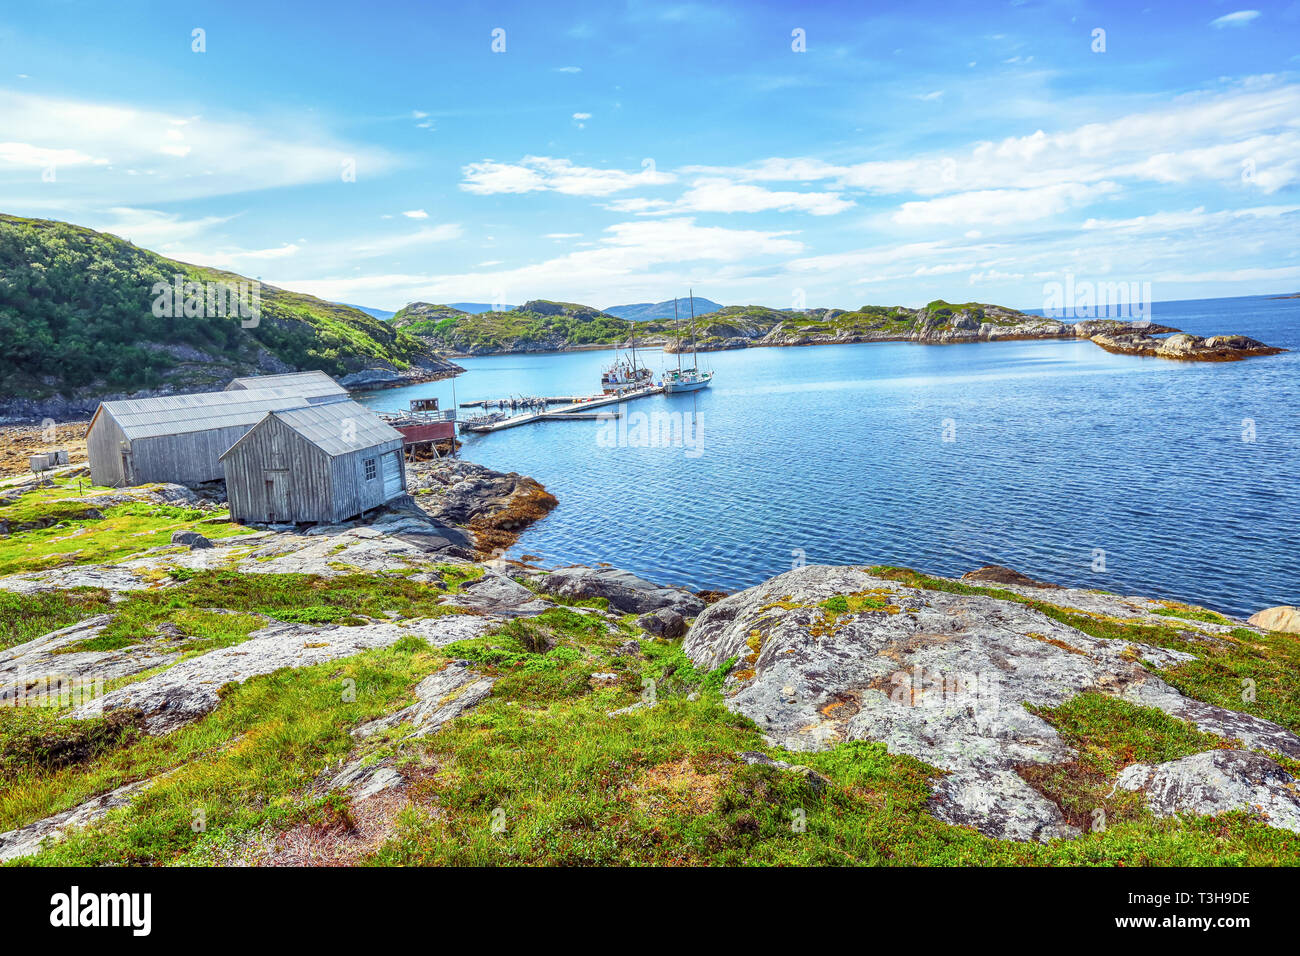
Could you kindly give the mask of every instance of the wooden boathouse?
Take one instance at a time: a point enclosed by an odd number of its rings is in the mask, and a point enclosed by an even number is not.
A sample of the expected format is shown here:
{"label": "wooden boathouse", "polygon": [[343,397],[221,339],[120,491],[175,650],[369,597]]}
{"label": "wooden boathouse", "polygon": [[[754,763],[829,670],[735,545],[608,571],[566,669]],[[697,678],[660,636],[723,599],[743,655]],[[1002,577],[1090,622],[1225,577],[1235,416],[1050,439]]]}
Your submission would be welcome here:
{"label": "wooden boathouse", "polygon": [[347,390],[323,371],[305,371],[270,375],[235,378],[226,386],[226,391],[248,390],[274,388],[289,391],[306,399],[310,405],[330,401],[342,401],[348,398]]}
{"label": "wooden boathouse", "polygon": [[323,372],[236,379],[225,391],[101,402],[92,419],[86,436],[92,483],[118,488],[156,481],[192,485],[223,478],[220,456],[269,411],[347,400],[347,392]]}
{"label": "wooden boathouse", "polygon": [[402,434],[357,402],[346,401],[269,411],[221,456],[232,520],[257,523],[339,522],[384,504],[407,493]]}
{"label": "wooden boathouse", "polygon": [[102,402],[93,417],[86,436],[92,483],[117,488],[157,481],[193,485],[222,478],[220,455],[270,410],[295,408],[307,403],[302,397],[277,389],[260,389]]}

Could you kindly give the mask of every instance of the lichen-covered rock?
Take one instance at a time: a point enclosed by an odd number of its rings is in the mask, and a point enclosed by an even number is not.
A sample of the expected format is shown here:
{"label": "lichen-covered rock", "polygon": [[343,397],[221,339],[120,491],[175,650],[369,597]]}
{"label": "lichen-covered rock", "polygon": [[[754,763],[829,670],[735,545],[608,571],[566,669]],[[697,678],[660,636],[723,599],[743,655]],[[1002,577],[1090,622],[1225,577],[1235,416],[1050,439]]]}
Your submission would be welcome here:
{"label": "lichen-covered rock", "polygon": [[78,688],[78,692],[94,691],[96,684],[130,676],[172,662],[180,652],[173,648],[149,641],[109,651],[78,650],[73,648],[99,636],[111,619],[111,615],[100,614],[74,625],[54,631],[20,645],[0,650],[0,705],[15,705],[20,697],[49,692],[54,682],[63,681]]}
{"label": "lichen-covered rock", "polygon": [[695,617],[705,608],[704,601],[688,590],[657,585],[626,571],[610,568],[591,568],[578,566],[558,569],[533,578],[531,582],[545,592],[576,598],[606,598],[610,607],[624,613],[646,614],[664,608],[672,609],[684,617]]}
{"label": "lichen-covered rock", "polygon": [[362,738],[380,731],[408,723],[412,729],[408,737],[425,737],[436,733],[445,723],[459,716],[488,697],[496,678],[476,673],[467,660],[453,661],[442,670],[424,679],[415,689],[416,703],[393,713],[369,722],[355,729],[353,734]]}
{"label": "lichen-covered rock", "polygon": [[1233,750],[1213,750],[1157,765],[1133,764],[1120,772],[1116,783],[1119,789],[1143,792],[1149,809],[1158,816],[1170,816],[1181,813],[1211,815],[1238,810],[1254,814],[1273,826],[1300,832],[1300,790],[1295,779],[1272,759],[1262,754]]}
{"label": "lichen-covered rock", "polygon": [[[1022,764],[1066,762],[1072,755],[1053,727],[1025,707],[1055,708],[1083,692],[1099,692],[1156,708],[1250,747],[1300,756],[1300,738],[1274,723],[1186,698],[1142,666],[1142,659],[1164,668],[1193,656],[1132,641],[1091,637],[1023,603],[984,595],[917,589],[850,567],[808,566],[717,602],[699,615],[682,646],[697,668],[711,669],[736,659],[724,689],[729,707],[753,719],[774,742],[793,750],[823,749],[845,740],[881,740],[892,752],[914,756],[947,772],[934,783],[933,812],[944,821],[971,825],[998,838],[1043,840],[1076,835],[1057,807],[1031,787],[1016,771]],[[1032,588],[1035,599],[1121,607],[1136,618],[1145,613],[1132,599]]]}

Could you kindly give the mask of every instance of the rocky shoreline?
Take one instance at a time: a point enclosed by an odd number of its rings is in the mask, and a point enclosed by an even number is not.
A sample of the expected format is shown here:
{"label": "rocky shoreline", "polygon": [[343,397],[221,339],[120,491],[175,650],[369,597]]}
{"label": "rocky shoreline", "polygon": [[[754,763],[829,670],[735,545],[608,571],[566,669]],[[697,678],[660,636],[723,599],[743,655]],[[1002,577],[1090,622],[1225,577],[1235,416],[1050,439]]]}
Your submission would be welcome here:
{"label": "rocky shoreline", "polygon": [[[373,826],[366,839],[306,825],[254,836],[244,849],[226,843],[221,862],[284,860],[286,841],[307,840],[315,853],[359,861],[394,834],[391,815],[419,799],[432,755],[425,747],[483,711],[484,728],[517,718],[533,729],[583,706],[579,720],[637,735],[659,727],[695,727],[710,755],[691,767],[650,761],[644,772],[704,789],[695,810],[655,797],[655,813],[719,812],[708,793],[735,779],[747,787],[793,787],[797,806],[817,808],[861,791],[860,758],[877,773],[906,773],[916,796],[900,825],[953,840],[988,839],[991,846],[1101,846],[1112,827],[1122,848],[1147,826],[1162,834],[1211,818],[1215,833],[1242,830],[1256,843],[1276,831],[1300,832],[1300,720],[1291,708],[1297,674],[1290,664],[1300,611],[1280,607],[1243,620],[1173,601],[1059,586],[993,565],[950,579],[890,566],[805,566],[730,595],[662,586],[615,567],[537,567],[500,557],[520,530],[556,505],[537,481],[457,459],[413,463],[410,498],[361,519],[331,526],[270,526],[207,538],[222,502],[176,486],[150,486],[77,499],[93,518],[124,502],[213,515],[158,546],[104,564],[69,563],[0,577],[0,593],[47,601],[68,593],[96,602],[69,623],[14,646],[0,642],[0,704],[58,673],[61,681],[95,677],[111,682],[105,695],[61,714],[69,725],[38,744],[86,751],[68,760],[94,767],[94,748],[77,743],[75,726],[105,727],[122,746],[183,731],[239,700],[242,686],[319,672],[332,701],[333,679],[358,660],[404,662],[402,647],[430,655],[411,692],[350,728],[342,757],[299,782],[307,810],[326,798]],[[109,774],[96,789],[49,803],[53,815],[29,813],[0,835],[0,861],[48,854],[64,840],[152,807],[145,794],[187,774],[185,763],[139,775]],[[197,643],[185,595],[201,585],[203,614],[249,622],[240,639]],[[304,614],[257,602],[291,580],[284,602],[339,588],[366,588],[344,607]],[[125,641],[113,638],[117,608],[183,609]],[[0,500],[0,509],[49,484],[35,477]],[[1250,694],[1222,682],[1221,674],[1251,676]],[[751,727],[733,754],[718,742]],[[12,744],[0,734],[0,760],[13,760]],[[221,761],[221,750],[195,759]]]}

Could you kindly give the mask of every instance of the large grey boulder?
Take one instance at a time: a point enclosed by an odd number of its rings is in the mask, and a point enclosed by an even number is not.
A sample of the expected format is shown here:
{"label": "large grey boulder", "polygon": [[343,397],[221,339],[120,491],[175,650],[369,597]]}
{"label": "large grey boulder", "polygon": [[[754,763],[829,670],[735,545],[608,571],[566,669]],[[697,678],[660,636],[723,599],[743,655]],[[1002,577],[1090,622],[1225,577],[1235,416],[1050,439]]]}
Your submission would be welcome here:
{"label": "large grey boulder", "polygon": [[610,568],[592,568],[577,566],[558,569],[533,578],[532,582],[544,592],[576,598],[607,598],[612,609],[625,613],[645,614],[664,608],[672,609],[684,617],[694,617],[705,609],[705,602],[688,590],[657,585],[629,572]]}
{"label": "large grey boulder", "polygon": [[1294,777],[1272,759],[1262,754],[1233,750],[1212,750],[1158,765],[1134,764],[1122,770],[1117,779],[1117,788],[1144,793],[1148,809],[1160,817],[1182,813],[1212,815],[1230,811],[1245,811],[1261,818],[1273,826],[1300,832],[1300,790]]}
{"label": "large grey boulder", "polygon": [[183,530],[173,532],[171,539],[171,544],[188,546],[191,550],[208,549],[213,547],[212,541],[200,533],[194,531]]}
{"label": "large grey boulder", "polygon": [[[849,567],[810,566],[787,573],[714,604],[698,616],[682,647],[697,667],[710,670],[733,658],[737,661],[724,688],[728,707],[753,719],[775,743],[796,751],[824,749],[846,740],[882,741],[892,753],[909,754],[948,772],[936,781],[931,810],[942,820],[969,825],[998,838],[1044,840],[1077,835],[1056,806],[1031,787],[1016,770],[1027,763],[1064,763],[1073,756],[1053,727],[1024,706],[1055,707],[1085,691],[1109,694],[1185,719],[1205,731],[1241,740],[1245,746],[1300,757],[1300,737],[1271,722],[1186,698],[1142,666],[1143,659],[1160,668],[1191,659],[1191,655],[1129,641],[1093,638],[1021,603],[985,596],[916,589]],[[1139,618],[1145,613],[1138,599],[1035,589],[1035,597],[1065,604],[1076,602]],[[844,610],[845,595],[853,596],[855,609]]]}

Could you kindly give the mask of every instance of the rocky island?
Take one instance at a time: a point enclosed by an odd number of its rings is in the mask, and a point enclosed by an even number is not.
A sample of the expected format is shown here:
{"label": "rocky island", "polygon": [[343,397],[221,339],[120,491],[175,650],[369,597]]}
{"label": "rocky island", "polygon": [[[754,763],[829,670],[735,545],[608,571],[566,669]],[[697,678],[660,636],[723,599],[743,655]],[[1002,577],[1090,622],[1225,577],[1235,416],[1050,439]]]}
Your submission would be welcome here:
{"label": "rocky island", "polygon": [[1300,612],[1285,607],[1245,621],[1177,601],[1055,586],[997,566],[949,579],[895,566],[802,566],[730,596],[656,584],[614,567],[541,568],[498,557],[506,538],[555,504],[537,482],[457,461],[414,465],[411,497],[364,519],[331,526],[242,526],[231,523],[220,494],[167,485],[96,490],[75,472],[9,481],[0,504],[0,732],[0,860],[50,864],[532,863],[537,864],[1295,864],[1300,862],[1300,713],[1296,706]]}
{"label": "rocky island", "polygon": [[[1282,352],[1243,336],[1220,336],[1203,340],[1172,327],[1129,319],[1097,318],[1068,322],[983,303],[952,304],[939,299],[921,308],[866,306],[850,311],[835,309],[780,310],[757,306],[727,306],[697,317],[695,340],[687,338],[686,325],[659,318],[637,323],[637,344],[662,348],[669,353],[686,350],[715,351],[754,347],[903,342],[932,345],[1053,339],[1087,339],[1110,351],[1163,358],[1221,361]],[[588,306],[534,299],[515,309],[473,314],[429,303],[413,303],[394,315],[395,326],[454,356],[560,351],[598,347],[621,347],[629,344],[629,322]]]}

